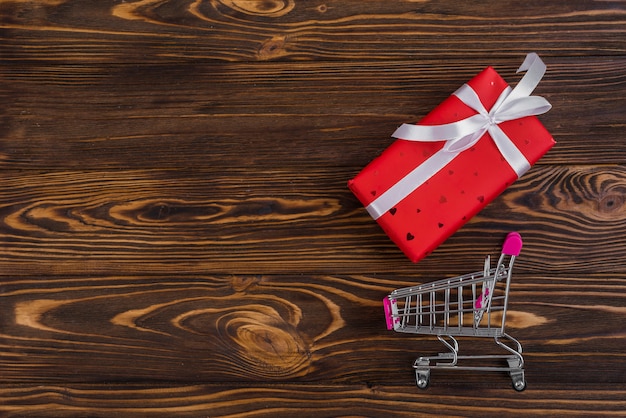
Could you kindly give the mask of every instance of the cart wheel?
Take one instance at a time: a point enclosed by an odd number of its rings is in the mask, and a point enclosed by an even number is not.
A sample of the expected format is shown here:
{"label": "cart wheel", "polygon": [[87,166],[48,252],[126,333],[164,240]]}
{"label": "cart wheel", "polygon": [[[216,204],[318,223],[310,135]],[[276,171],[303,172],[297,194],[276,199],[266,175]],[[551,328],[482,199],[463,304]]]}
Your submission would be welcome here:
{"label": "cart wheel", "polygon": [[521,392],[525,390],[527,385],[525,380],[524,379],[520,379],[522,380],[513,381],[512,385],[515,390],[519,392]]}
{"label": "cart wheel", "polygon": [[429,384],[429,373],[427,372],[422,372],[416,371],[416,384],[418,388],[423,390],[428,388]]}

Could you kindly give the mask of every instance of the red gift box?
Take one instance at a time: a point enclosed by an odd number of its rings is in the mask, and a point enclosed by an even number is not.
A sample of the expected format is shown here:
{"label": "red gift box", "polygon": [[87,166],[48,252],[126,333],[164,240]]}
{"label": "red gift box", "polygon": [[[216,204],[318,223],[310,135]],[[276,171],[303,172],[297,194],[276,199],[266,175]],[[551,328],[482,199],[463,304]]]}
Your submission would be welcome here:
{"label": "red gift box", "polygon": [[[492,67],[488,67],[442,103],[420,121],[417,128],[413,125],[404,125],[393,135],[399,138],[349,182],[348,186],[392,240],[413,262],[417,262],[431,252],[502,192],[547,152],[555,143],[551,135],[534,115],[546,112],[551,107],[545,99],[529,95],[545,73],[545,66],[535,54],[529,54],[519,71],[529,70],[513,91]],[[423,139],[424,130],[431,137]],[[418,129],[416,135],[411,129]]]}

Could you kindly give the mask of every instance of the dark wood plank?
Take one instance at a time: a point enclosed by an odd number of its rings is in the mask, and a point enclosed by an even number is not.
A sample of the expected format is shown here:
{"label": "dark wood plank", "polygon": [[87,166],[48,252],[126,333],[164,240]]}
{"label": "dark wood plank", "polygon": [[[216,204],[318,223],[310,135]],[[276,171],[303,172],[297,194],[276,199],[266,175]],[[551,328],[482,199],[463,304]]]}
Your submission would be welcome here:
{"label": "dark wood plank", "polygon": [[[432,355],[445,348],[434,337],[400,334],[385,330],[381,299],[393,289],[418,283],[415,277],[280,275],[257,275],[187,276],[181,273],[164,276],[120,276],[94,277],[42,276],[26,277],[8,276],[1,278],[2,302],[0,306],[1,345],[0,372],[4,383],[55,382],[55,384],[117,382],[172,382],[195,383],[228,382],[290,382],[413,385],[412,362],[420,355]],[[626,318],[624,304],[626,276],[622,274],[555,277],[519,274],[513,277],[508,316],[508,332],[522,342],[526,355],[526,377],[530,385],[559,385],[569,381],[584,385],[624,383],[623,346],[626,336],[621,325]],[[435,370],[430,380],[434,387],[464,386],[482,389],[497,387],[510,389],[510,378],[504,373],[467,373]],[[458,339],[463,353],[499,353],[492,340]]]}
{"label": "dark wood plank", "polygon": [[462,274],[471,264],[480,267],[483,255],[498,251],[505,233],[517,229],[525,236],[526,244],[519,266],[523,271],[574,274],[626,271],[625,207],[626,171],[623,166],[582,167],[535,167],[432,254],[416,266],[408,261],[371,218],[347,188],[346,181],[354,172],[342,168],[307,170],[301,172],[238,168],[199,171],[165,170],[58,171],[43,173],[13,171],[4,173],[4,189],[0,190],[0,243],[5,249],[0,257],[0,274],[106,274],[120,275],[140,273],[167,274],[172,272],[257,274],[262,273],[355,273]]}
{"label": "dark wood plank", "polygon": [[138,415],[149,417],[250,416],[269,417],[385,416],[390,413],[395,417],[462,416],[500,417],[504,414],[528,416],[560,416],[577,417],[600,416],[621,416],[626,405],[624,401],[626,394],[623,388],[609,385],[591,386],[575,400],[570,399],[571,391],[555,389],[549,386],[541,385],[531,395],[529,391],[521,394],[499,389],[483,389],[480,397],[474,397],[475,392],[460,385],[451,385],[441,389],[432,388],[425,392],[406,386],[335,385],[331,386],[292,384],[279,387],[272,385],[237,386],[219,385],[165,386],[127,385],[113,387],[109,385],[29,386],[0,386],[0,411],[6,417],[73,417],[82,414],[92,417],[134,417]]}
{"label": "dark wood plank", "polygon": [[[0,89],[5,98],[0,156],[5,167],[36,169],[76,169],[225,167],[363,167],[392,142],[391,134],[399,124],[417,121],[485,66],[493,64],[512,85],[521,78],[514,73],[524,57],[521,53],[513,59],[497,60],[474,58],[470,60],[422,61],[395,63],[355,62],[304,64],[250,64],[163,66],[153,65],[9,65],[0,67],[0,75],[8,80]],[[540,164],[593,164],[622,163],[626,160],[626,149],[623,145],[623,111],[626,94],[626,57],[610,59],[546,59],[550,70],[536,91],[550,100],[555,108],[540,118],[559,143]],[[161,80],[173,80],[164,85]]]}
{"label": "dark wood plank", "polygon": [[[140,1],[19,0],[0,2],[0,399],[0,416],[388,416],[475,415],[622,416],[625,408],[624,291],[626,284],[626,151],[623,132],[626,89],[626,6],[621,1],[427,1],[145,0]],[[549,68],[536,93],[549,98],[555,109],[540,117],[559,143],[539,164],[425,260],[412,265],[382,232],[347,189],[346,182],[391,142],[390,134],[399,123],[416,121],[482,68],[492,64],[512,85],[524,54],[536,50]],[[412,363],[417,356],[441,351],[437,338],[399,334],[385,329],[380,301],[391,289],[481,269],[483,255],[497,252],[505,232],[521,231],[526,243],[517,263],[511,291],[508,331],[524,344],[528,391],[515,393],[505,373],[434,372],[428,392],[415,389]],[[460,339],[462,351],[478,354],[494,349],[492,341]]]}
{"label": "dark wood plank", "polygon": [[435,2],[413,1],[380,2],[375,0],[355,2],[345,0],[316,3],[282,0],[264,2],[219,0],[206,2],[173,0],[132,1],[117,3],[97,1],[53,0],[33,2],[4,2],[0,11],[5,30],[0,54],[6,59],[17,60],[79,62],[180,62],[186,60],[218,60],[222,61],[371,59],[382,60],[411,60],[441,56],[518,56],[532,50],[548,55],[623,55],[626,50],[626,9],[621,2],[582,0],[557,3],[534,1],[530,4],[511,0],[494,2],[461,2],[449,0]]}

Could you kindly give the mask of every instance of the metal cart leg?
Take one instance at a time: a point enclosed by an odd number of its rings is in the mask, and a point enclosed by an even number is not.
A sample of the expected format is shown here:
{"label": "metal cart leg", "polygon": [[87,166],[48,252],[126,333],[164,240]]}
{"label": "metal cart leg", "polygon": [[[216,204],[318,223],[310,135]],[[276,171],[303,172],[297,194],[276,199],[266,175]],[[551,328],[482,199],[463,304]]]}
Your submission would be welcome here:
{"label": "metal cart leg", "polygon": [[524,360],[522,354],[522,346],[516,339],[505,333],[502,336],[514,344],[514,348],[502,342],[495,336],[495,342],[501,347],[512,354],[507,359],[509,367],[509,374],[512,380],[513,388],[517,391],[522,391],[526,389],[526,382],[524,374]]}
{"label": "metal cart leg", "polygon": [[414,365],[416,380],[416,384],[419,389],[425,389],[429,386],[430,378],[430,361],[428,358],[420,357],[415,361]]}
{"label": "metal cart leg", "polygon": [[[451,367],[456,365],[458,361],[458,357],[459,347],[457,340],[453,336],[449,335],[437,335],[437,338],[451,351],[448,353],[440,353],[437,359],[450,359],[450,362],[441,363],[437,363],[437,366],[447,366]],[[445,338],[446,336],[450,341],[449,343]]]}
{"label": "metal cart leg", "polygon": [[508,363],[510,368],[509,374],[512,380],[512,386],[516,391],[520,392],[526,389],[526,382],[523,368],[520,367],[519,362],[517,358],[512,357],[508,359]]}
{"label": "metal cart leg", "polygon": [[[459,346],[456,339],[450,335],[437,335],[438,339],[451,351],[444,353],[439,353],[438,355],[430,357],[420,357],[415,361],[413,366],[415,370],[417,388],[426,389],[429,385],[431,368],[436,367],[448,367],[452,368],[456,367],[458,359]],[[436,362],[434,366],[429,365],[432,360]],[[445,360],[444,362],[440,362],[440,360]],[[450,341],[446,340],[447,337]]]}

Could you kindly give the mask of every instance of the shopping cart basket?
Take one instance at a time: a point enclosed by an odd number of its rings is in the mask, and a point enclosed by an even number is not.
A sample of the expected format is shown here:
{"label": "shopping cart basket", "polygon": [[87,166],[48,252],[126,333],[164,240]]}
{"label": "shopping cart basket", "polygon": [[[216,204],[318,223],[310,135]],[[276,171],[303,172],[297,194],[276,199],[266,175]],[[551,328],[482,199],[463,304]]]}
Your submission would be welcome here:
{"label": "shopping cart basket", "polygon": [[[429,384],[431,370],[436,368],[484,371],[505,371],[510,374],[514,390],[521,391],[526,388],[524,373],[524,363],[521,344],[505,332],[505,326],[510,283],[513,264],[522,247],[522,240],[519,233],[513,232],[506,237],[501,254],[495,268],[491,268],[490,256],[486,257],[483,271],[477,272],[420,285],[395,290],[383,300],[388,329],[405,333],[435,335],[450,352],[427,357],[419,357],[414,364],[417,386],[424,390]],[[492,337],[497,345],[505,350],[508,354],[494,355],[459,355],[459,345],[455,336]],[[483,364],[494,360],[505,360],[506,366],[495,366]]]}

